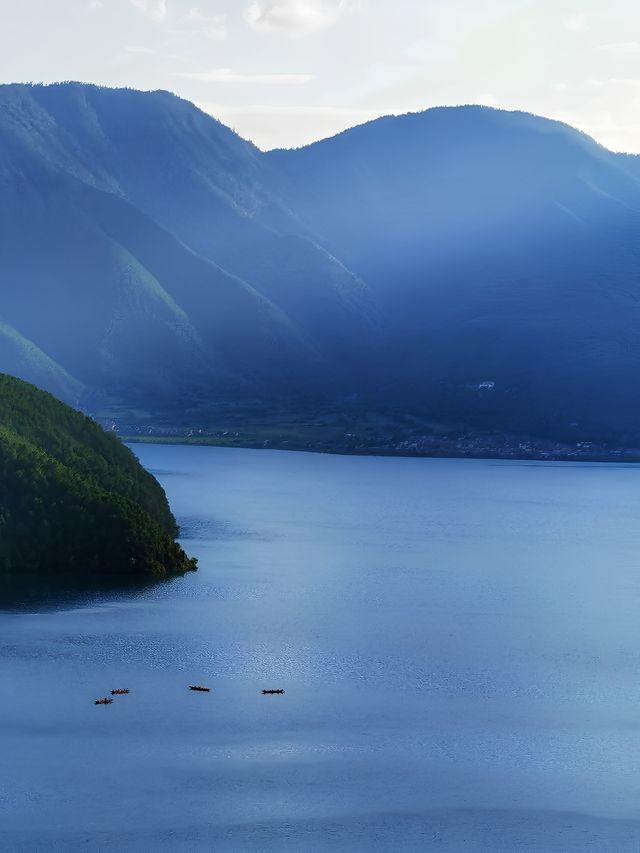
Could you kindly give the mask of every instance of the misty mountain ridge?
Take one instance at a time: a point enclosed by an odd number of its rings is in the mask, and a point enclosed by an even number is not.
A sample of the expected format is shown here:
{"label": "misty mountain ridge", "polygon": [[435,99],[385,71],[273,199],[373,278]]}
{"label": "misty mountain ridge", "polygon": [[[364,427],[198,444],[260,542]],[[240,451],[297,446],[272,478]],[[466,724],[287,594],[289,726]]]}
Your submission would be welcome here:
{"label": "misty mountain ridge", "polygon": [[[283,389],[309,375],[322,379],[328,364],[347,349],[339,326],[364,336],[368,330],[360,300],[364,285],[306,236],[282,235],[260,223],[255,209],[271,203],[252,175],[257,149],[185,102],[163,92],[147,94],[72,84],[40,87],[0,86],[0,171],[5,189],[2,202],[2,271],[5,281],[20,280],[20,287],[9,288],[1,317],[83,384],[116,395],[168,396],[185,387],[223,392],[262,382]],[[305,304],[295,292],[296,284],[280,281],[291,265],[305,278]]]}
{"label": "misty mountain ridge", "polygon": [[[527,114],[474,106],[441,108],[375,120],[304,148],[263,152],[191,104],[168,93],[104,89],[79,83],[45,86],[0,85],[0,275],[5,284],[0,316],[0,369],[28,379],[68,400],[100,397],[156,411],[244,398],[335,401],[357,394],[370,406],[391,405],[479,428],[548,435],[571,431],[628,442],[638,441],[638,408],[634,391],[640,360],[640,158],[612,153],[567,125]],[[480,399],[473,391],[484,379],[496,384]]]}

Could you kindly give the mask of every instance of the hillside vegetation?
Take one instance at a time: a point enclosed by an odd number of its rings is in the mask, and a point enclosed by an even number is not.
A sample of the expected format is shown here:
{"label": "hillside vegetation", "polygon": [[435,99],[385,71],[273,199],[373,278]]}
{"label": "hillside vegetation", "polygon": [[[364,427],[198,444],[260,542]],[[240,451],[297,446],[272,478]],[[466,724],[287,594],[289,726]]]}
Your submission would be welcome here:
{"label": "hillside vegetation", "polygon": [[175,540],[178,530],[161,486],[114,435],[108,434],[93,421],[25,382],[0,374],[0,579],[6,584],[29,583],[38,578],[54,582],[93,584],[105,579],[137,580],[161,577],[195,568],[195,561],[189,559]]}

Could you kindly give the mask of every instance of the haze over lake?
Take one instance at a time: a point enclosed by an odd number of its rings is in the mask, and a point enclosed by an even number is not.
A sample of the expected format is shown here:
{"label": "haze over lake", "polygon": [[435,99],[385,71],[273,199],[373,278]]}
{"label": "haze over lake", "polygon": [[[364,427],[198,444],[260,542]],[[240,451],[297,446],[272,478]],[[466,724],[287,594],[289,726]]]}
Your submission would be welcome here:
{"label": "haze over lake", "polygon": [[[0,677],[5,688],[0,713],[0,849],[5,850],[432,850],[638,850],[640,834],[640,469],[632,466],[349,457],[196,447],[136,445],[135,452],[164,486],[183,531],[184,547],[201,561],[199,572],[138,592],[91,595],[50,606],[0,612]],[[132,690],[109,707],[95,707],[93,700],[121,686]],[[195,682],[211,686],[211,694],[193,694],[186,688]],[[262,696],[261,689],[285,688],[284,696]]]}

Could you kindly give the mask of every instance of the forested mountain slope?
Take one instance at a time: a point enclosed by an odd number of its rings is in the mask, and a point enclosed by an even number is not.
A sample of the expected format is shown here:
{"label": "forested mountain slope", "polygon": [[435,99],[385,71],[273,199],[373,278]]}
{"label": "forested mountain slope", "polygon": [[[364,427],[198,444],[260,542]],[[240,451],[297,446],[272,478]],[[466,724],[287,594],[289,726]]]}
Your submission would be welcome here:
{"label": "forested mountain slope", "polygon": [[[521,113],[508,113],[481,107],[438,108],[419,114],[381,119],[297,151],[278,151],[268,154],[279,190],[328,249],[338,254],[367,282],[389,325],[384,370],[389,381],[387,393],[479,426],[533,433],[602,435],[637,441],[640,411],[636,391],[640,365],[640,186],[637,158],[613,154],[564,124]],[[474,389],[484,380],[495,382],[494,392],[479,403]]]}
{"label": "forested mountain slope", "polygon": [[98,398],[155,414],[213,411],[218,401],[254,400],[266,410],[284,400],[290,410],[340,409],[345,398],[372,409],[386,407],[473,429],[632,443],[640,441],[640,404],[635,390],[640,362],[640,169],[637,158],[610,152],[565,124],[529,115],[476,107],[437,108],[422,113],[380,119],[302,149],[264,153],[192,105],[168,93],[105,89],[81,84],[0,87],[0,366],[72,400]]}
{"label": "forested mountain slope", "polygon": [[[261,152],[195,107],[165,92],[144,93],[71,84],[58,86],[1,86],[0,93],[0,275],[4,288],[0,319],[38,347],[77,381],[113,396],[166,404],[177,396],[288,391],[312,381],[322,385],[329,374],[349,376],[351,345],[361,343],[370,333],[364,284],[321,248],[291,227],[281,234],[266,211],[278,206],[259,185],[255,175]],[[292,223],[292,216],[283,211],[283,224]]]}
{"label": "forested mountain slope", "polygon": [[196,567],[174,540],[179,532],[162,488],[121,442],[90,419],[29,384],[0,373],[0,581],[4,586],[27,585],[38,582],[92,585],[111,579],[130,581],[159,577],[192,569]]}

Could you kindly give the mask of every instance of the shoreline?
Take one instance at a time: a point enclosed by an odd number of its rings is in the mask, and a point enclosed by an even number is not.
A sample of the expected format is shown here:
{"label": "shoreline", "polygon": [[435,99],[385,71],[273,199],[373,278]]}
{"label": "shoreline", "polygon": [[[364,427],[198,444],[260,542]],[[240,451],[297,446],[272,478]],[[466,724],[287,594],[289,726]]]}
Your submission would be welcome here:
{"label": "shoreline", "polygon": [[243,449],[303,452],[332,455],[409,458],[467,459],[530,462],[581,462],[607,464],[640,464],[640,448],[616,448],[609,451],[599,446],[597,450],[593,447],[575,448],[570,445],[551,447],[530,448],[506,446],[501,447],[488,445],[472,448],[461,448],[450,445],[429,448],[409,447],[365,447],[301,445],[288,441],[281,442],[273,441],[267,442],[237,437],[227,440],[211,436],[155,435],[124,435],[118,435],[125,444],[150,444],[217,447]]}

